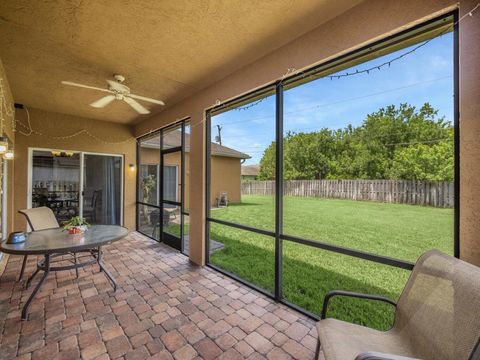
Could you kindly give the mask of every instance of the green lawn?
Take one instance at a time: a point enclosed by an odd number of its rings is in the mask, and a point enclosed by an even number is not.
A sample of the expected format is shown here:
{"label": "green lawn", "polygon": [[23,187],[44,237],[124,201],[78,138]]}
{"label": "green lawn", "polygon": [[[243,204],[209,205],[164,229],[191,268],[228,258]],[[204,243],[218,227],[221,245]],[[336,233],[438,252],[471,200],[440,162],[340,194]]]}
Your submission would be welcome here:
{"label": "green lawn", "polygon": [[[407,205],[328,199],[284,197],[284,233],[388,256],[413,262],[426,250],[436,248],[448,253],[453,252],[453,210]],[[409,275],[408,271],[290,242],[283,241],[283,295],[285,299],[319,314],[323,297],[328,290],[343,289],[385,295],[397,299]],[[261,287],[273,292],[274,278],[274,241],[271,237],[212,223],[211,228],[211,239],[225,243],[225,248],[212,254],[210,258],[211,262]],[[270,230],[274,230],[274,202],[272,197],[262,196],[242,196],[242,204],[232,205],[224,209],[212,210],[212,217]],[[382,329],[390,328],[392,321],[392,309],[387,305],[360,300],[339,298],[333,301],[329,312],[331,316]]]}

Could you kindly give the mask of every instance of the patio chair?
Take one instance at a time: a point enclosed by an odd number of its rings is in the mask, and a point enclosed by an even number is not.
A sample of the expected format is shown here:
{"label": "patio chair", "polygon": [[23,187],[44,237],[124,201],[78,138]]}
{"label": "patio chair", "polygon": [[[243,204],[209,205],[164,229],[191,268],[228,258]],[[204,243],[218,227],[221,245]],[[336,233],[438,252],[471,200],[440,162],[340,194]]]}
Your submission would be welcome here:
{"label": "patio chair", "polygon": [[[480,268],[433,249],[421,256],[415,266],[397,304],[391,300],[381,296],[375,296],[344,291],[332,291],[325,296],[322,313],[322,319],[317,324],[318,339],[316,359],[328,360],[337,359],[367,360],[456,359],[480,360]],[[338,320],[326,317],[329,300],[335,296],[342,296],[386,302],[396,307],[394,326],[389,331],[380,331]]]}
{"label": "patio chair", "polygon": [[[58,228],[59,226],[58,222],[52,210],[47,207],[43,206],[41,207],[19,210],[18,212],[23,215],[24,215],[30,227],[34,231],[36,231],[54,228]],[[19,280],[21,280],[23,276],[28,256],[25,254],[23,261],[19,277]]]}
{"label": "patio chair", "polygon": [[226,192],[220,192],[219,196],[217,199],[217,207],[220,208],[228,207],[229,200],[228,199],[228,193]]}
{"label": "patio chair", "polygon": [[[163,215],[162,219],[163,225],[164,226],[168,225],[171,221],[172,219],[174,220],[177,218],[176,213],[178,212],[179,208],[178,206],[175,206],[171,207],[165,207],[163,210]],[[160,224],[159,220],[160,216],[160,210],[158,209],[154,209],[150,214],[150,223],[154,224],[153,226],[152,235],[155,239],[155,235],[160,228]]]}
{"label": "patio chair", "polygon": [[[28,223],[32,231],[37,231],[55,228],[59,228],[60,227],[54,213],[51,208],[45,207],[40,207],[36,208],[19,210],[18,212],[26,217]],[[22,279],[26,265],[28,256],[25,254],[23,261],[19,277],[19,281]],[[71,253],[73,259],[73,263],[77,263],[77,253]],[[75,268],[77,279],[79,275],[78,268]]]}

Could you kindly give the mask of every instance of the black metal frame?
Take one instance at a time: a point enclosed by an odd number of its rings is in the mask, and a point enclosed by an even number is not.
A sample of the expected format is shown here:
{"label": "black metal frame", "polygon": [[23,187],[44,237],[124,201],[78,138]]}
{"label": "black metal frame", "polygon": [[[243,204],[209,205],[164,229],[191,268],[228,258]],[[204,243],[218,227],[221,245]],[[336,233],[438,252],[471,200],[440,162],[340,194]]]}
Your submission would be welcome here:
{"label": "black metal frame", "polygon": [[460,227],[460,126],[459,122],[460,116],[460,102],[459,97],[460,93],[459,86],[459,26],[458,22],[459,18],[458,13],[458,9],[452,13],[454,25],[453,34],[454,70],[453,68],[454,76],[454,194],[454,250],[454,256],[458,258],[460,257],[460,231],[459,233]]}
{"label": "black metal frame", "polygon": [[352,297],[355,298],[371,300],[380,301],[388,303],[396,307],[398,303],[384,296],[368,294],[342,290],[334,290],[330,291],[325,295],[322,307],[321,319],[325,319],[327,314],[328,306],[330,299],[336,296]]}
{"label": "black metal frame", "polygon": [[281,81],[278,81],[275,86],[276,92],[275,123],[276,121],[276,154],[275,175],[276,179],[275,196],[275,299],[279,302],[282,298],[282,277],[283,245],[282,241],[283,227],[283,147],[283,106],[284,102],[283,95],[283,87]]}
{"label": "black metal frame", "polygon": [[[326,77],[325,72],[338,66],[343,63],[354,61],[371,52],[410,38],[425,31],[430,31],[448,21],[453,23],[454,43],[454,137],[455,148],[454,169],[455,174],[454,229],[454,255],[459,258],[459,200],[460,196],[459,167],[459,114],[458,27],[458,11],[456,10],[385,38],[336,58],[317,65],[298,74],[292,75],[274,83],[268,84],[253,92],[238,97],[206,110],[205,117],[206,142],[205,167],[206,172],[205,193],[206,197],[205,208],[206,219],[205,228],[205,259],[208,266],[268,296],[295,309],[312,318],[319,319],[318,315],[289,302],[282,297],[282,244],[284,240],[362,259],[411,271],[415,265],[411,262],[313,240],[283,234],[283,218],[282,214],[283,206],[283,92],[286,85],[289,87],[306,81],[310,75],[314,77],[316,73],[322,73]],[[275,231],[270,231],[228,221],[211,218],[210,201],[211,165],[210,161],[211,147],[211,117],[234,108],[251,102],[266,96],[275,88],[276,104],[276,154]],[[264,235],[271,236],[275,239],[275,293],[273,294],[241,278],[210,263],[210,251],[209,247],[210,237],[210,223],[216,223]],[[378,298],[373,300],[386,300]]]}
{"label": "black metal frame", "polygon": [[205,174],[206,178],[205,185],[205,214],[206,218],[205,227],[205,262],[208,266],[210,262],[210,213],[211,215],[210,208],[211,207],[210,200],[210,181],[211,173],[210,175],[211,161],[210,157],[211,149],[211,111],[207,109],[205,116],[205,139],[206,143],[205,162]]}
{"label": "black metal frame", "polygon": [[[184,205],[185,193],[185,152],[186,144],[185,139],[186,135],[185,128],[190,118],[188,117],[150,133],[141,137],[137,138],[137,151],[136,158],[137,168],[136,181],[137,185],[136,200],[136,230],[140,233],[158,242],[164,242],[166,235],[171,242],[180,241],[179,251],[186,256],[184,246],[184,216],[189,216],[189,213],[185,211]],[[139,188],[140,174],[140,167],[141,163],[140,152],[141,142],[146,139],[157,136],[160,136],[159,155],[160,160],[158,184],[159,192],[159,205],[144,202],[139,200],[140,186]],[[163,162],[164,155],[173,153],[180,152],[180,157],[181,161],[180,168],[181,173],[180,188],[180,195],[181,201],[178,202],[164,199],[163,189],[164,169]],[[139,205],[148,206],[160,210],[162,221],[159,221],[159,239],[142,231],[139,225]],[[164,204],[176,205],[180,207],[180,238],[164,232],[163,229],[163,214]],[[163,149],[163,137],[164,133],[180,126],[181,134],[181,145],[173,148]]]}

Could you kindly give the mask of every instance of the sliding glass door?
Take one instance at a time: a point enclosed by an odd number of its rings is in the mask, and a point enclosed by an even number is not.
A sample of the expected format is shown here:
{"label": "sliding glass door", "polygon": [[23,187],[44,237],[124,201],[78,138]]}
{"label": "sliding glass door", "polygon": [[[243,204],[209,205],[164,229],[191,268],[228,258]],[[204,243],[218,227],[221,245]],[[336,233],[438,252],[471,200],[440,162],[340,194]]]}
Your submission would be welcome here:
{"label": "sliding glass door", "polygon": [[123,157],[118,155],[95,154],[61,150],[31,149],[30,154],[30,176],[29,207],[33,208],[44,206],[51,208],[60,224],[74,216],[84,217],[91,224],[110,224],[121,225],[122,218]]}
{"label": "sliding glass door", "polygon": [[91,224],[112,224],[119,225],[121,222],[121,209],[122,185],[121,180],[122,162],[122,158],[118,156],[112,156],[93,154],[83,154],[83,196],[82,209],[83,217]]}
{"label": "sliding glass door", "polygon": [[184,253],[188,253],[188,223],[188,213],[185,206],[187,197],[185,193],[185,184],[189,182],[185,167],[189,140],[188,135],[188,124],[183,121],[172,126],[162,129],[139,140],[138,145],[138,189],[137,212],[137,230],[154,239],[162,242]]}

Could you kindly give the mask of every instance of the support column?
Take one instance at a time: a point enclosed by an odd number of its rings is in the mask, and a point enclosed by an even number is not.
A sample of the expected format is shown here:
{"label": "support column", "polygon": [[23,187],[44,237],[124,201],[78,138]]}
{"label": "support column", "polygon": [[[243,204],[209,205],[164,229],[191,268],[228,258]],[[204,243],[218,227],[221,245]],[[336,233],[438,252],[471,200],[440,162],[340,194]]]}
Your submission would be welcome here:
{"label": "support column", "polygon": [[[480,10],[476,10],[472,17],[467,17],[459,24],[459,48],[460,126],[460,248],[460,258],[480,267],[480,100],[480,73],[479,69],[480,57]],[[460,17],[464,15],[477,4],[478,0],[467,0],[460,3]]]}
{"label": "support column", "polygon": [[190,216],[189,241],[189,257],[192,262],[198,265],[205,265],[205,131],[204,112],[198,113],[191,116],[190,141],[189,164],[190,181],[189,184],[189,201],[190,207],[189,212]]}

